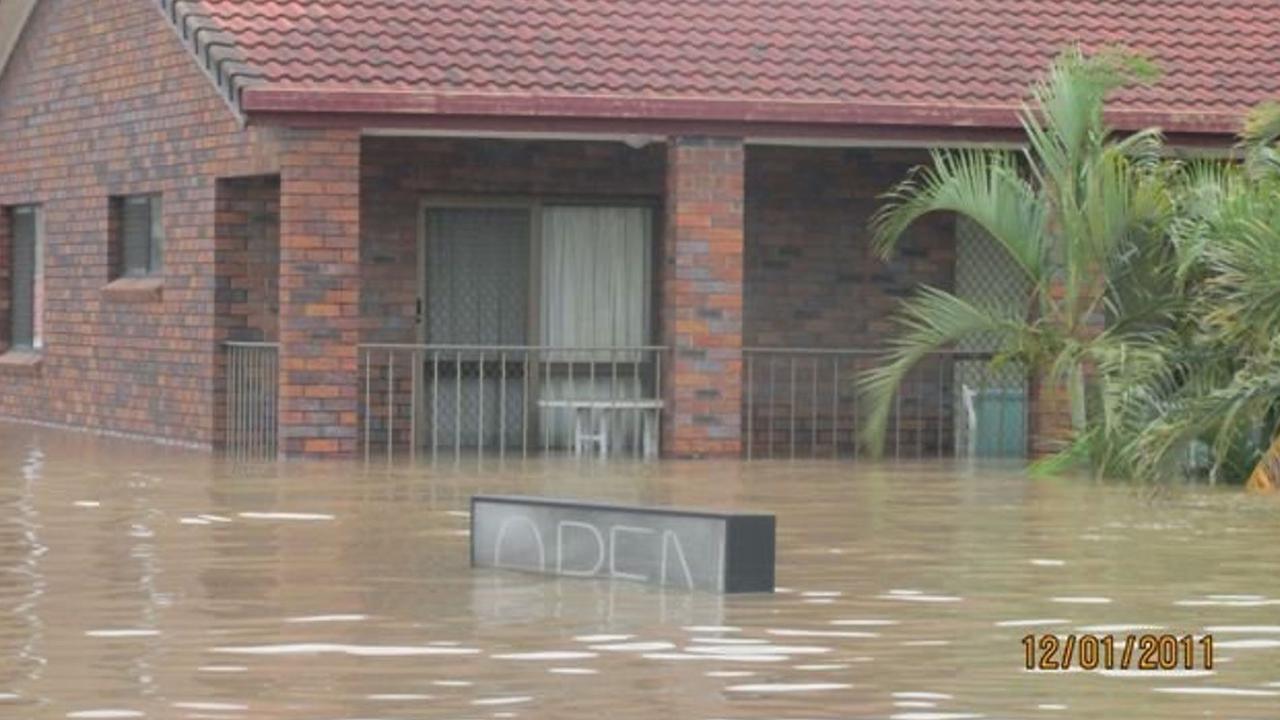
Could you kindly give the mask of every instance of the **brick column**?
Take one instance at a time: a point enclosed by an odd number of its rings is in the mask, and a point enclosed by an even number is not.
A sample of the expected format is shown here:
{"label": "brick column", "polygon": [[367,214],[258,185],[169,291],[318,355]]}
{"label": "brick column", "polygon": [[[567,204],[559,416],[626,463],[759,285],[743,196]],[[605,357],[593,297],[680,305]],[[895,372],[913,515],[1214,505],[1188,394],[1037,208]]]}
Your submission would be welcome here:
{"label": "brick column", "polygon": [[664,371],[664,398],[667,404],[663,438],[665,454],[676,457],[737,457],[742,446],[741,427],[744,227],[743,218],[744,178],[744,147],[740,138],[680,137],[668,143],[665,250],[661,315],[664,343],[673,349]]}
{"label": "brick column", "polygon": [[320,458],[353,456],[358,435],[359,250],[360,138],[357,130],[291,130],[287,131],[282,139],[281,158],[279,322],[280,350],[280,449],[284,456]]}

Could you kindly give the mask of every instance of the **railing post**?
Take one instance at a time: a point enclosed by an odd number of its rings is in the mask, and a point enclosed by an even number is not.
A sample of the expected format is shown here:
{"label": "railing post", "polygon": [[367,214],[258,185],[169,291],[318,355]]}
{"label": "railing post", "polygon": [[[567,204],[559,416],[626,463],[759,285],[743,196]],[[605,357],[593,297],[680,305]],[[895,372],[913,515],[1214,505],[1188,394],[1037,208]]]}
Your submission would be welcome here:
{"label": "railing post", "polygon": [[774,450],[775,434],[775,416],[777,412],[776,403],[776,369],[777,359],[776,355],[769,355],[769,373],[768,416],[767,429],[768,433],[767,452],[768,459],[772,459]]}
{"label": "railing post", "polygon": [[815,355],[811,364],[811,426],[810,430],[811,438],[811,459],[816,458],[817,454],[818,420],[818,359]]}
{"label": "railing post", "polygon": [[795,355],[791,355],[789,359],[790,376],[789,385],[789,431],[790,459],[794,461],[796,454],[796,386],[797,382],[796,365],[797,359]]}
{"label": "railing post", "polygon": [[[540,414],[543,419],[542,425],[543,435],[543,454],[549,453],[550,443],[550,436],[552,420],[554,411],[549,408],[544,408]],[[554,361],[553,357],[548,357],[543,363],[544,381],[543,386],[549,390],[551,387],[551,366]]]}
{"label": "railing post", "polygon": [[527,458],[528,446],[528,429],[532,420],[529,410],[530,395],[534,392],[534,383],[530,371],[529,352],[526,348],[522,353],[523,361],[522,378],[523,382],[522,397],[521,436],[521,459]]}
{"label": "railing post", "polygon": [[[252,407],[249,422],[249,440],[248,454],[251,459],[258,459],[260,450],[259,443],[259,436],[261,420],[261,409],[256,401]],[[248,361],[250,382],[250,396],[256,399],[261,399],[261,381],[260,352],[250,352]]]}
{"label": "railing post", "polygon": [[394,427],[394,387],[395,383],[394,372],[394,350],[389,350],[387,354],[387,412],[386,435],[386,456],[388,467],[393,463]]}
{"label": "railing post", "polygon": [[433,463],[437,459],[438,443],[438,414],[440,398],[439,391],[439,375],[440,355],[438,351],[434,351],[432,355],[432,396],[431,400],[432,408],[431,433],[432,437],[431,446],[431,459]]}
{"label": "railing post", "polygon": [[938,369],[936,385],[937,407],[936,421],[935,456],[939,458],[943,457],[944,428],[945,412],[944,400],[945,390],[945,375],[946,359],[941,357],[938,360]]}
{"label": "railing post", "polygon": [[365,367],[364,410],[363,414],[364,432],[364,457],[366,465],[370,462],[371,429],[371,415],[372,411],[371,402],[371,374],[372,352],[367,350],[364,354]]}
{"label": "railing post", "polygon": [[498,407],[499,419],[499,455],[500,459],[505,459],[506,423],[507,369],[507,356],[505,350],[499,355],[500,370],[499,409]]}
{"label": "railing post", "polygon": [[894,401],[894,443],[895,447],[894,456],[895,460],[901,460],[901,421],[902,399],[902,389],[900,386],[895,394]]}
{"label": "railing post", "polygon": [[923,412],[924,400],[923,394],[924,390],[924,383],[923,374],[918,368],[915,373],[917,379],[915,384],[916,390],[916,396],[915,400],[916,408],[916,418],[917,420],[915,429],[916,447],[916,459],[923,457],[923,430],[924,414]]}
{"label": "railing post", "polygon": [[754,353],[744,352],[746,388],[746,399],[747,415],[745,424],[747,432],[746,443],[746,457],[749,462],[752,458],[753,449],[754,411]]}
{"label": "railing post", "polygon": [[831,431],[832,453],[833,460],[838,459],[839,455],[839,404],[840,392],[839,367],[840,359],[838,355],[834,355],[832,362],[833,366],[832,399],[832,427]]}
{"label": "railing post", "polygon": [[485,369],[484,365],[485,355],[482,349],[479,354],[478,367],[478,400],[477,404],[478,408],[477,419],[477,452],[479,456],[483,456],[485,435],[484,420],[484,393]]}
{"label": "railing post", "polygon": [[239,391],[237,385],[237,360],[236,355],[238,349],[233,346],[226,346],[227,365],[225,398],[224,396],[226,421],[225,440],[225,451],[228,456],[233,458],[237,444],[235,420],[236,404],[239,397]]}
{"label": "railing post", "polygon": [[416,449],[418,442],[417,417],[419,406],[419,377],[421,373],[421,364],[419,352],[414,350],[411,357],[411,396],[410,419],[410,463],[416,465]]}
{"label": "railing post", "polygon": [[457,350],[455,356],[455,402],[454,427],[455,432],[454,445],[454,457],[456,463],[460,461],[462,419],[461,412],[462,403],[461,399],[462,391],[462,350]]}

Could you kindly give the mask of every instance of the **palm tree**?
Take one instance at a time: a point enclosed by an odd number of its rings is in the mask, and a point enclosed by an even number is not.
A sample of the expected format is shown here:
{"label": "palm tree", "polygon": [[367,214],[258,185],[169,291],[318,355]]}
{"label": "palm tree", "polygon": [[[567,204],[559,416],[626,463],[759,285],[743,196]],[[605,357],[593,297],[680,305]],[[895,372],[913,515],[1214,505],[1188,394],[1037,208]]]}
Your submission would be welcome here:
{"label": "palm tree", "polygon": [[1145,397],[1151,398],[1154,417],[1131,441],[1125,451],[1136,471],[1149,478],[1167,473],[1193,446],[1202,445],[1208,452],[1207,471],[1212,482],[1223,478],[1239,481],[1247,477],[1250,488],[1273,491],[1280,483],[1280,103],[1261,105],[1248,117],[1243,134],[1244,164],[1202,164],[1189,167],[1173,185],[1177,219],[1170,224],[1170,236],[1176,252],[1178,280],[1189,303],[1179,342],[1168,347],[1165,370],[1139,381]]}
{"label": "palm tree", "polygon": [[[1016,303],[969,302],[941,288],[925,287],[904,303],[896,319],[903,331],[891,341],[884,363],[861,376],[860,386],[870,402],[862,440],[874,454],[881,450],[894,395],[912,368],[930,354],[975,336],[997,345],[996,364],[1015,360],[1037,377],[1068,388],[1076,442],[1063,458],[1074,458],[1086,452],[1103,465],[1127,460],[1108,437],[1133,437],[1142,418],[1129,411],[1128,388],[1111,380],[1159,374],[1166,368],[1161,335],[1167,333],[1175,285],[1164,231],[1169,218],[1168,165],[1160,159],[1163,138],[1154,128],[1118,138],[1103,121],[1104,99],[1120,86],[1153,80],[1154,67],[1142,58],[1115,50],[1088,56],[1073,48],[1059,57],[1031,91],[1031,102],[1019,113],[1028,146],[1020,153],[973,149],[933,152],[931,167],[919,168],[889,193],[872,222],[875,248],[887,258],[915,220],[932,212],[951,212],[968,218],[983,229],[1019,270],[1027,293]],[[1109,318],[1104,330],[1098,321],[1104,314]]]}

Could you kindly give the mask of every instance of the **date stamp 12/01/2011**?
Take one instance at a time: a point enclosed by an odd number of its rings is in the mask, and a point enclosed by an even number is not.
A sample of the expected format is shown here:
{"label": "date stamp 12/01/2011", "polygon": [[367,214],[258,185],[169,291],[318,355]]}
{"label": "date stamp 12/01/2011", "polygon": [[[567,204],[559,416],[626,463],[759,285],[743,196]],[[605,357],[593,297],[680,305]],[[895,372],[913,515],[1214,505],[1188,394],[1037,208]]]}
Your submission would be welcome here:
{"label": "date stamp 12/01/2011", "polygon": [[1198,666],[1206,670],[1213,669],[1213,635],[1196,637],[1192,635],[1152,634],[1118,636],[1112,635],[1031,635],[1022,637],[1026,670],[1059,671],[1077,668],[1084,670],[1129,670],[1152,671],[1193,670]]}

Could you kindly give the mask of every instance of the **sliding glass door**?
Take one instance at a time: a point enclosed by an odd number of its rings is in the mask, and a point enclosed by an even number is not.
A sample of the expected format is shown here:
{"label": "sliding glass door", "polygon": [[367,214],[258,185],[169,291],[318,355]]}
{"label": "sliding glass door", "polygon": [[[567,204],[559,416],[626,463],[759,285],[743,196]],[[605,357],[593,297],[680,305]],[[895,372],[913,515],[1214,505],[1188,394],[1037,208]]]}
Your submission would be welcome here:
{"label": "sliding glass door", "polygon": [[[569,443],[571,415],[568,410],[539,410],[537,400],[626,399],[653,393],[653,382],[642,378],[643,353],[622,349],[650,344],[652,336],[652,209],[645,207],[530,203],[507,205],[427,206],[423,225],[424,341],[432,345],[467,345],[475,349],[443,353],[423,368],[427,387],[425,416],[439,435],[467,447],[496,447],[501,436],[507,447],[519,447],[521,442],[564,449]],[[529,345],[545,348],[537,353],[507,353],[482,348]],[[633,438],[627,419],[615,434],[620,438]]]}

